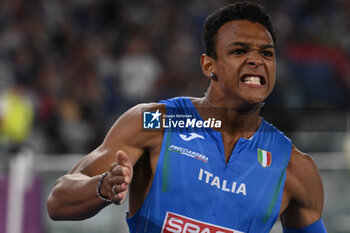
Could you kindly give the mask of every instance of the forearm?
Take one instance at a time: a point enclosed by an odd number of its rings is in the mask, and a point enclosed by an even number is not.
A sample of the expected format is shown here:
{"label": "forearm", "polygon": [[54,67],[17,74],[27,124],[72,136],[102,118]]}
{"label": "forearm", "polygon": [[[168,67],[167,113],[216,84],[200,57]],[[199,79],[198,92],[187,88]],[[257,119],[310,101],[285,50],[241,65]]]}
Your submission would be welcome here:
{"label": "forearm", "polygon": [[69,174],[60,178],[57,182],[48,199],[47,204],[48,212],[50,217],[55,220],[79,220],[86,219],[95,215],[102,209],[110,203],[102,200],[98,197],[96,193],[96,189],[98,184],[99,176],[90,177],[82,174]]}

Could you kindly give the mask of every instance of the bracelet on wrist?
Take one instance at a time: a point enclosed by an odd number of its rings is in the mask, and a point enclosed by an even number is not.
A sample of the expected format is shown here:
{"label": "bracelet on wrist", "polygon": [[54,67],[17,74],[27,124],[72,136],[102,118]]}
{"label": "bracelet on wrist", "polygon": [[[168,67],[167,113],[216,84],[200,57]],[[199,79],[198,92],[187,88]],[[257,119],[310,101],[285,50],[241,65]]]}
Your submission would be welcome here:
{"label": "bracelet on wrist", "polygon": [[109,171],[108,171],[104,173],[100,176],[98,183],[97,190],[96,189],[97,193],[97,196],[101,199],[109,203],[112,203],[112,201],[108,198],[103,197],[100,192],[104,178],[109,174]]}

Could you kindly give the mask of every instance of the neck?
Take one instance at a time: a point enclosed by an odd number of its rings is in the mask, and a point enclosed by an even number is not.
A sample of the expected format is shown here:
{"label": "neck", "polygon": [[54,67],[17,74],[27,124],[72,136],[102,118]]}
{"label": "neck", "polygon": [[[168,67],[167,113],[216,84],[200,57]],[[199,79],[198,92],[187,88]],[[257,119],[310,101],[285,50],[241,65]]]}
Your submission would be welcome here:
{"label": "neck", "polygon": [[235,112],[239,114],[248,114],[256,112],[259,112],[261,108],[266,104],[263,102],[256,104],[248,104],[243,106],[233,107],[229,107],[217,105],[213,103],[212,102],[209,98],[207,93],[205,93],[204,99],[210,106],[214,108],[219,109],[225,110],[231,112]]}
{"label": "neck", "polygon": [[202,99],[201,104],[201,109],[200,114],[203,119],[214,118],[222,122],[222,127],[218,131],[226,134],[235,135],[239,137],[248,138],[253,135],[260,125],[261,119],[259,116],[260,110],[263,105],[263,103],[249,107],[238,107],[227,107],[218,105],[212,102],[209,96],[205,95]]}

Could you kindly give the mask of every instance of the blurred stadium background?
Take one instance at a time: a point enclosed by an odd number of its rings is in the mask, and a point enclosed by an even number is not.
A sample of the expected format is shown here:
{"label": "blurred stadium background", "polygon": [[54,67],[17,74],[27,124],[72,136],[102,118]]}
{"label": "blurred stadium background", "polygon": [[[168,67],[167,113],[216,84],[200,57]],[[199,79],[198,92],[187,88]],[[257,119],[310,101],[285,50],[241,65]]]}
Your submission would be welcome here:
{"label": "blurred stadium background", "polygon": [[[203,51],[200,34],[203,21],[210,12],[233,1],[221,0],[127,0],[27,0],[1,0],[0,5],[0,233],[55,233],[72,232],[127,233],[124,219],[127,206],[109,206],[93,219],[77,222],[53,222],[47,216],[45,202],[50,190],[58,178],[67,172],[78,159],[101,143],[106,132],[120,114],[136,103],[154,101],[180,95],[203,96],[208,82],[201,73],[199,58]],[[263,4],[271,15],[277,31],[277,50],[278,62],[277,81],[274,93],[267,99],[263,115],[285,131],[297,147],[311,155],[320,169],[325,189],[324,221],[329,233],[341,233],[350,232],[350,117],[349,112],[350,90],[350,0],[265,0],[256,2]],[[282,232],[277,223],[272,232]]]}

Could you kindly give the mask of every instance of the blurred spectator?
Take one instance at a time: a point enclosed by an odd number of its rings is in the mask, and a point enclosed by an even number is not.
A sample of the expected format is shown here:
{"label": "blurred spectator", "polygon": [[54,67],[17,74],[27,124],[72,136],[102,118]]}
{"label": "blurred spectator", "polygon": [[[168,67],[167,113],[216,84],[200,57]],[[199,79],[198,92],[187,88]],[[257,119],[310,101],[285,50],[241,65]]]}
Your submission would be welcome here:
{"label": "blurred spectator", "polygon": [[61,149],[60,147],[61,152],[66,153],[80,153],[85,152],[86,149],[89,148],[88,144],[91,140],[94,134],[94,133],[89,122],[82,118],[82,112],[75,99],[67,97],[60,103],[60,111],[59,109],[60,117],[60,122],[59,135],[62,140]]}
{"label": "blurred spectator", "polygon": [[12,87],[2,94],[0,98],[0,148],[8,152],[18,152],[27,140],[31,132],[33,126],[34,112],[34,107],[33,102],[29,93],[25,86],[25,85],[18,83]]}
{"label": "blurred spectator", "polygon": [[299,89],[302,90],[302,106],[333,107],[345,107],[349,105],[349,94],[350,88],[349,84],[350,78],[350,61],[342,49],[334,47],[326,47],[311,43],[301,43],[297,44],[291,44],[286,47],[286,55],[289,61],[290,71],[290,75],[293,76],[300,86]]}
{"label": "blurred spectator", "polygon": [[119,89],[123,96],[126,102],[130,102],[130,105],[135,104],[141,101],[148,101],[152,99],[152,95],[157,97],[156,92],[158,91],[153,88],[162,71],[162,67],[158,60],[150,51],[150,44],[140,35],[134,35],[126,43],[125,50],[117,62],[118,77]]}

